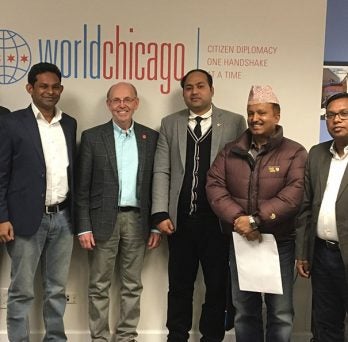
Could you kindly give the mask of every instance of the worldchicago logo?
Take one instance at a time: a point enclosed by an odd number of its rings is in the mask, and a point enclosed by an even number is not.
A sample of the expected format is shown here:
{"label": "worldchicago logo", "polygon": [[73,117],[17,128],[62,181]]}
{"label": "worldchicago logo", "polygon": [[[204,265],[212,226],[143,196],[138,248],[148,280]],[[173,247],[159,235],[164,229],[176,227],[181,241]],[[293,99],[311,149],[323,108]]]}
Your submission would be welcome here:
{"label": "worldchicago logo", "polygon": [[183,76],[185,63],[185,45],[180,42],[164,41],[166,42],[143,41],[136,38],[136,30],[132,27],[124,30],[117,24],[109,36],[113,39],[104,39],[101,25],[97,25],[93,31],[85,23],[80,37],[74,40],[62,39],[38,39],[39,60],[54,63],[60,67],[63,77],[72,78],[96,79],[135,80],[160,81],[160,92],[167,95],[171,88],[171,82],[180,80]]}
{"label": "worldchicago logo", "polygon": [[22,36],[10,30],[0,29],[0,84],[10,84],[14,83],[18,81],[24,77],[28,71],[31,65],[31,52],[30,48],[28,44]]}
{"label": "worldchicago logo", "polygon": [[[143,80],[155,82],[159,82],[159,89],[162,94],[170,93],[172,82],[180,80],[184,74],[185,68],[185,58],[186,48],[183,42],[163,41],[152,40],[146,41],[137,39],[135,28],[131,27],[124,30],[118,25],[107,35],[103,34],[101,25],[97,25],[94,29],[90,29],[87,24],[84,24],[80,34],[76,39],[62,39],[38,38],[37,43],[38,61],[56,64],[60,68],[63,78],[86,79],[109,79],[130,81],[135,80]],[[0,83],[9,84],[17,81],[24,76],[30,67],[31,57],[29,46],[20,35],[8,30],[0,30],[3,38],[0,42],[0,59],[1,69],[9,75],[4,76],[0,73]]]}

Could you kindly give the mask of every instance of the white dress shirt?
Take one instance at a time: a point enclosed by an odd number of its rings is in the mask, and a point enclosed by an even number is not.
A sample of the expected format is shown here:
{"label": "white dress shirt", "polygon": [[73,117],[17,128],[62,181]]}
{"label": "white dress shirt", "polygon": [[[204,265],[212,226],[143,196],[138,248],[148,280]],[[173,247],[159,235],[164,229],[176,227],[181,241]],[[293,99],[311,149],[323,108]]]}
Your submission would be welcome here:
{"label": "white dress shirt", "polygon": [[38,124],[46,167],[46,194],[45,205],[49,206],[63,202],[66,198],[69,190],[67,169],[69,165],[67,147],[64,133],[59,121],[62,119],[62,111],[56,107],[56,113],[51,122],[48,122],[40,112],[38,108],[32,103],[32,109]]}
{"label": "white dress shirt", "polygon": [[[208,131],[212,124],[212,108],[210,108],[209,111],[204,114],[200,116],[203,119],[200,124],[201,126],[202,137]],[[198,115],[190,111],[189,120],[188,125],[192,131],[193,131],[197,123],[197,122],[195,119]]]}
{"label": "white dress shirt", "polygon": [[334,144],[331,144],[330,151],[333,156],[331,162],[326,186],[322,201],[318,219],[317,228],[317,236],[320,238],[325,240],[338,241],[337,227],[336,222],[336,210],[335,212],[336,201],[340,185],[348,163],[348,145],[344,149],[344,154],[341,158],[334,148]]}

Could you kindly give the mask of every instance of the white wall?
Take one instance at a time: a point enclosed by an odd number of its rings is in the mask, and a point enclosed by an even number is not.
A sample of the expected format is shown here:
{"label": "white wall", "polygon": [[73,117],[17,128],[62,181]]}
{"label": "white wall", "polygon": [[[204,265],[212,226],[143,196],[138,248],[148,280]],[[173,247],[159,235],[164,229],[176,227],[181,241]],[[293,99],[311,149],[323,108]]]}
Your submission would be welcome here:
{"label": "white wall", "polygon": [[[69,59],[72,65],[71,77],[62,80],[65,87],[60,104],[61,108],[77,118],[80,131],[106,121],[110,118],[104,103],[107,89],[118,80],[104,78],[102,71],[100,78],[92,79],[89,64],[93,54],[92,76],[97,74],[96,45],[98,28],[100,24],[100,45],[107,47],[112,46],[106,41],[115,42],[115,26],[119,27],[121,40],[128,44],[127,49],[139,42],[145,46],[154,43],[160,50],[164,42],[171,45],[171,55],[170,82],[160,77],[161,67],[166,71],[169,61],[166,48],[163,59],[158,53],[158,80],[136,80],[134,71],[130,80],[138,89],[141,103],[135,119],[154,128],[158,128],[162,117],[184,106],[179,85],[174,78],[179,72],[174,69],[174,46],[185,48],[183,67],[187,71],[198,66],[214,73],[215,91],[214,103],[223,108],[244,114],[247,97],[251,84],[271,84],[279,97],[282,109],[281,123],[284,127],[285,135],[302,143],[308,148],[318,142],[322,68],[326,4],[326,0],[296,0],[290,1],[268,0],[221,0],[217,2],[186,0],[118,1],[106,0],[102,2],[77,0],[73,2],[64,0],[58,2],[38,0],[30,3],[17,0],[12,0],[0,13],[0,28],[14,31],[25,39],[30,49],[32,65],[40,60],[39,42],[55,41],[64,48],[63,58],[58,54],[57,63],[67,75],[69,72]],[[139,326],[140,341],[165,341],[165,331],[167,283],[167,247],[165,238],[160,248],[147,254],[143,274],[144,290],[142,298],[142,314]],[[87,272],[86,253],[75,244],[67,290],[78,294],[77,304],[68,305],[65,317],[66,327],[71,341],[88,341],[87,308]],[[310,326],[310,289],[307,282],[297,280],[295,286],[295,317],[294,341],[305,340]],[[3,84],[0,72],[0,103],[13,110],[29,105],[30,99],[25,90],[26,78],[10,84]],[[34,336],[40,336],[43,330],[41,317],[40,280],[39,275],[36,283],[38,296],[31,314],[31,326]],[[0,288],[7,288],[9,283],[9,260],[2,245],[0,251]],[[201,274],[197,281],[193,330],[197,331],[199,312],[204,293]],[[92,48],[92,54],[87,53],[87,77],[83,77],[83,32],[85,26],[88,32],[88,46]],[[255,60],[266,66],[252,67],[225,65],[233,59]],[[111,327],[117,319],[117,282],[115,277],[115,283],[112,288]],[[6,310],[0,308],[0,341],[7,341],[5,320]],[[106,55],[106,70],[115,65],[115,56]],[[145,68],[151,55],[140,55],[139,65]],[[271,47],[269,54],[251,52],[255,48]],[[239,53],[242,46],[247,46],[250,52]],[[224,339],[231,342],[234,336],[230,334]],[[119,68],[126,68],[129,75],[129,62]],[[74,47],[69,58],[68,46]],[[76,64],[77,78],[73,77]],[[75,57],[74,45],[79,53]],[[198,340],[198,335],[194,335],[193,340]],[[198,31],[200,38],[198,46]]]}

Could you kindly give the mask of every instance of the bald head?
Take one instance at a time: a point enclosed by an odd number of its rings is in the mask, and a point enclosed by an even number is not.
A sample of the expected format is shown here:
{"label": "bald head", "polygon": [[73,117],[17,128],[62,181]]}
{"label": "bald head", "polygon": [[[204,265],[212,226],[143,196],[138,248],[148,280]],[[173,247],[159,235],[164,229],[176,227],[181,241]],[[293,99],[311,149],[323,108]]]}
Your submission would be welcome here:
{"label": "bald head", "polygon": [[133,84],[126,82],[120,82],[115,84],[110,87],[107,93],[107,99],[110,99],[110,95],[113,91],[119,87],[127,87],[131,88],[132,92],[133,92],[132,96],[135,97],[137,97],[137,90]]}

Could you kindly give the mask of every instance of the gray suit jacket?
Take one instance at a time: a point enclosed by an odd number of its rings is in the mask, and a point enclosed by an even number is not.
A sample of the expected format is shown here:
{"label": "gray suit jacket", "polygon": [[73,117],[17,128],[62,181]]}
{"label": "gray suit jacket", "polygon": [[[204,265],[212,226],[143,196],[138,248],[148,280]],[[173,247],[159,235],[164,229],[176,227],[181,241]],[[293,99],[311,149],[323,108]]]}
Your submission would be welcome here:
{"label": "gray suit jacket", "polygon": [[[163,212],[169,213],[170,218],[176,228],[178,202],[185,172],[187,133],[189,110],[186,109],[170,115],[162,119],[160,134],[156,151],[154,169],[153,190],[152,195],[153,197],[152,214]],[[212,121],[212,142],[210,160],[211,164],[218,153],[224,146],[228,142],[235,140],[246,128],[245,120],[241,115],[223,110],[213,106]]]}
{"label": "gray suit jacket", "polygon": [[[333,140],[319,144],[311,148],[307,162],[305,174],[305,190],[303,204],[297,220],[296,254],[296,258],[300,260],[308,260],[312,265],[318,217],[321,205],[326,186],[332,155],[329,150]],[[341,182],[336,202],[336,215],[337,229],[341,252],[346,269],[346,273],[348,276],[348,169],[346,169]]]}
{"label": "gray suit jacket", "polygon": [[[114,135],[112,120],[104,124],[87,130],[82,133],[77,170],[76,207],[77,229],[78,233],[88,231],[92,231],[95,238],[101,240],[105,240],[109,239],[115,227],[118,210],[118,196],[119,192],[118,175]],[[151,194],[153,165],[154,157],[158,135],[156,131],[134,122],[134,129],[137,141],[138,153],[137,196],[140,200],[140,210],[141,214],[144,240],[148,238],[150,229]]]}

